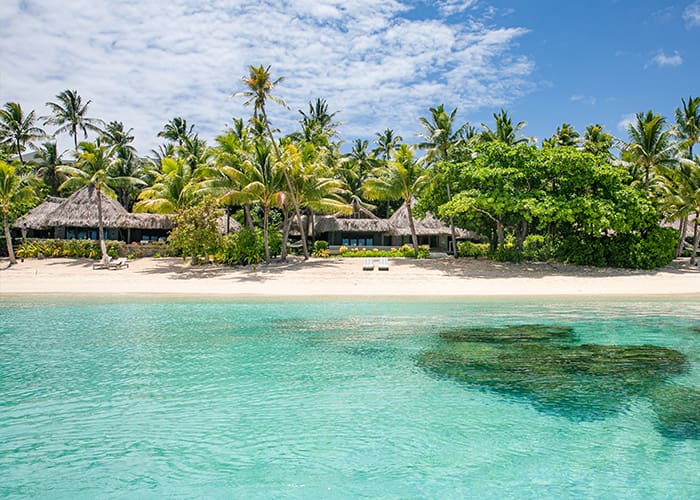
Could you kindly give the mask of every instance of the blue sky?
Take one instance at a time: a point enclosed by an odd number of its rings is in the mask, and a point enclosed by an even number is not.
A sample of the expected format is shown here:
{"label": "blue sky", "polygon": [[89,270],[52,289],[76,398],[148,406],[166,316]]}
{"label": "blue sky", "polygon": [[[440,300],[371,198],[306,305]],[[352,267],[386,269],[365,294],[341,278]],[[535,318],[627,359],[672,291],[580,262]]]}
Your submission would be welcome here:
{"label": "blue sky", "polygon": [[119,120],[134,128],[139,153],[146,154],[160,142],[156,135],[166,121],[175,116],[184,116],[207,141],[213,139],[233,118],[252,114],[230,95],[242,89],[241,78],[250,64],[272,65],[272,75],[286,77],[276,92],[292,108],[270,107],[271,120],[284,132],[292,132],[300,109],[317,96],[325,98],[341,123],[341,137],[348,143],[358,136],[371,140],[376,132],[389,127],[412,143],[420,129],[418,116],[428,116],[430,106],[458,107],[460,121],[492,124],[492,114],[502,107],[510,111],[515,121],[526,120],[525,134],[540,139],[550,136],[562,122],[572,123],[581,133],[587,124],[602,123],[614,135],[626,139],[624,128],[635,112],[653,109],[671,120],[681,98],[700,94],[700,0],[685,0],[676,2],[591,0],[585,2],[453,0],[431,2],[400,0],[262,0],[258,1],[196,0],[70,0],[4,0],[0,5],[0,102],[16,101],[42,115],[48,113],[44,103],[66,88],[76,89],[86,99],[91,99],[91,115],[106,120]]}

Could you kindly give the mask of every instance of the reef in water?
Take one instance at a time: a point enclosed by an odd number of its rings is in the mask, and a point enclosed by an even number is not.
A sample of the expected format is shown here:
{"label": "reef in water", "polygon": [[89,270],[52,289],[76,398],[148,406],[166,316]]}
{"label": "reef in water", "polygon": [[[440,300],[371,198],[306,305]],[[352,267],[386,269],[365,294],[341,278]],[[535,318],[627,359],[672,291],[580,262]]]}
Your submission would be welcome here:
{"label": "reef in water", "polygon": [[593,420],[607,417],[618,412],[634,398],[642,396],[649,397],[658,416],[658,429],[664,436],[679,438],[698,438],[700,423],[700,390],[667,384],[668,378],[688,371],[688,361],[680,351],[664,347],[647,345],[629,346],[586,344],[575,344],[575,332],[566,326],[546,325],[515,325],[500,328],[478,327],[446,331],[439,334],[441,341],[437,348],[420,354],[417,364],[437,377],[449,379],[472,387],[529,400],[538,410],[574,419]]}

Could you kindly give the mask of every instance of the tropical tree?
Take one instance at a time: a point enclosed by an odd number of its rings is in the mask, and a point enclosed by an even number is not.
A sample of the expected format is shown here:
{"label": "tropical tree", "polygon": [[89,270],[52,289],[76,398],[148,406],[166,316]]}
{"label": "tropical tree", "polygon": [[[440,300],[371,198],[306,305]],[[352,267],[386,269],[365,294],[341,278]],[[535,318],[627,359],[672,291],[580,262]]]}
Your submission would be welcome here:
{"label": "tropical tree", "polygon": [[[431,118],[420,117],[420,122],[426,132],[418,135],[425,141],[418,144],[417,147],[426,151],[426,160],[433,168],[434,173],[439,177],[448,172],[439,172],[440,162],[448,161],[450,148],[465,137],[465,133],[469,128],[470,124],[466,123],[457,128],[455,124],[456,108],[449,113],[445,112],[444,105],[440,104],[437,108],[430,108]],[[453,252],[454,258],[458,257],[456,242],[456,232],[453,217],[449,218]],[[445,181],[447,198],[448,203],[452,199],[450,181],[446,177]]]}
{"label": "tropical tree", "polygon": [[4,233],[10,264],[12,265],[17,263],[13,248],[9,225],[9,215],[11,206],[17,203],[26,202],[31,202],[36,200],[35,180],[33,176],[21,175],[16,171],[15,167],[0,159],[0,202],[2,205]]}
{"label": "tropical tree", "polygon": [[[261,65],[257,67],[250,65],[248,77],[244,77],[243,81],[249,90],[234,94],[234,96],[246,97],[245,105],[253,104],[254,108],[253,115],[253,120],[255,124],[259,123],[263,125],[268,135],[277,160],[281,162],[281,154],[273,135],[266,112],[266,103],[268,99],[283,106],[287,107],[282,99],[270,93],[284,79],[281,77],[273,81],[270,76],[270,65],[266,68]],[[303,227],[300,207],[295,194],[291,180],[287,172],[283,168],[282,170],[295,211],[299,228]],[[301,235],[304,257],[308,260],[308,250],[306,240],[306,236],[302,230]],[[269,263],[269,254],[266,259]]]}
{"label": "tropical tree", "polygon": [[378,167],[372,172],[372,177],[368,179],[365,185],[365,195],[370,199],[382,200],[401,199],[407,210],[409,225],[411,231],[414,250],[418,255],[418,241],[412,211],[412,204],[414,199],[420,196],[421,192],[427,187],[431,180],[431,174],[422,167],[421,161],[414,158],[413,148],[403,143],[396,152],[393,160],[388,161],[386,165]]}
{"label": "tropical tree", "polygon": [[386,128],[383,132],[376,132],[376,139],[373,141],[376,146],[372,152],[376,156],[387,162],[392,157],[393,153],[403,139],[403,137],[394,133],[393,129]]}
{"label": "tropical tree", "polygon": [[299,121],[301,126],[301,131],[291,135],[296,140],[310,142],[317,146],[328,147],[332,139],[337,136],[337,129],[338,123],[333,121],[337,112],[329,113],[326,99],[318,98],[313,102],[309,102],[308,112],[298,110],[302,117]]}
{"label": "tropical tree", "polygon": [[176,143],[180,146],[182,146],[186,139],[191,138],[194,127],[194,124],[188,127],[187,120],[181,117],[173,118],[165,124],[163,129],[157,135],[171,141]]}
{"label": "tropical tree", "polygon": [[682,154],[685,158],[691,160],[693,159],[693,149],[694,145],[700,143],[700,97],[695,97],[690,96],[687,102],[682,98],[682,107],[676,109],[675,113],[676,119],[676,132],[681,141],[679,145],[680,148],[687,148]]}
{"label": "tropical tree", "polygon": [[483,142],[501,142],[510,145],[527,144],[530,139],[518,134],[528,123],[522,120],[513,126],[512,119],[505,110],[501,109],[499,113],[494,113],[493,116],[495,120],[495,128],[493,130],[483,123],[481,125],[483,129],[479,139]]}
{"label": "tropical tree", "polygon": [[59,196],[59,187],[65,180],[65,176],[58,170],[63,163],[62,155],[58,151],[56,142],[44,142],[38,152],[38,158],[36,162],[36,173],[48,189],[48,194],[52,196]]}
{"label": "tropical tree", "polygon": [[108,257],[104,236],[104,227],[102,213],[102,193],[109,196],[115,196],[112,187],[126,183],[143,184],[141,180],[131,177],[117,177],[112,175],[110,167],[114,157],[114,149],[102,144],[99,139],[95,142],[80,142],[79,147],[79,152],[74,166],[64,165],[59,168],[60,172],[68,176],[67,180],[58,189],[72,191],[85,186],[92,186],[96,192],[98,219],[98,234],[103,263],[107,261]]}
{"label": "tropical tree", "polygon": [[662,206],[666,211],[670,220],[681,220],[680,239],[676,251],[677,258],[681,255],[685,241],[685,235],[689,216],[694,214],[695,218],[693,233],[693,248],[691,253],[690,264],[695,265],[697,261],[697,252],[700,241],[700,167],[697,162],[682,158],[677,165],[663,165],[657,166],[657,173],[656,186],[661,194]]}
{"label": "tropical tree", "polygon": [[91,101],[89,100],[83,105],[81,97],[76,90],[65,90],[56,96],[57,102],[47,102],[46,104],[52,111],[52,116],[41,117],[44,121],[44,125],[53,125],[59,127],[53,134],[68,132],[73,138],[76,153],[78,150],[78,130],[82,131],[86,139],[89,131],[100,132],[100,126],[103,125],[103,121],[98,119],[87,117],[87,109]]}
{"label": "tropical tree", "polygon": [[195,172],[181,159],[166,157],[161,161],[161,171],[156,177],[152,185],[145,188],[138,194],[138,200],[133,207],[134,212],[145,212],[163,214],[172,214],[183,208],[190,206],[195,203],[196,184]]}
{"label": "tropical tree", "polygon": [[580,139],[580,135],[570,123],[564,123],[558,127],[554,135],[548,140],[543,145],[552,147],[563,146],[574,146],[578,145]]}
{"label": "tropical tree", "polygon": [[665,119],[651,110],[645,113],[640,112],[635,115],[635,122],[627,127],[630,141],[626,149],[632,159],[643,171],[643,179],[645,190],[649,191],[651,175],[656,167],[660,165],[667,165],[673,163],[672,153],[674,146],[670,140],[670,131],[665,129]]}
{"label": "tropical tree", "polygon": [[587,125],[584,135],[583,150],[596,155],[601,155],[605,157],[611,157],[611,152],[610,151],[613,145],[613,136],[602,129],[604,129],[603,125],[597,124]]}
{"label": "tropical tree", "polygon": [[45,135],[44,131],[34,125],[36,119],[34,110],[25,116],[19,103],[11,102],[7,102],[0,111],[0,142],[7,144],[12,152],[18,155],[20,162],[24,164],[22,153],[28,145],[33,147],[32,141]]}
{"label": "tropical tree", "polygon": [[[111,174],[116,177],[123,178],[138,178],[146,184],[154,178],[153,171],[153,164],[138,158],[135,148],[132,144],[134,140],[133,129],[126,130],[122,122],[112,121],[106,125],[103,131],[101,131],[101,136],[105,144],[112,148],[114,158],[111,167]],[[122,185],[114,186],[118,201],[130,212],[137,194],[137,187],[132,183],[128,182]]]}
{"label": "tropical tree", "polygon": [[353,143],[350,153],[341,160],[335,170],[335,177],[340,180],[344,187],[347,202],[353,206],[361,206],[369,210],[375,209],[376,207],[367,202],[363,197],[364,193],[364,184],[369,174],[374,168],[378,166],[376,159],[368,152],[368,140],[356,139]]}

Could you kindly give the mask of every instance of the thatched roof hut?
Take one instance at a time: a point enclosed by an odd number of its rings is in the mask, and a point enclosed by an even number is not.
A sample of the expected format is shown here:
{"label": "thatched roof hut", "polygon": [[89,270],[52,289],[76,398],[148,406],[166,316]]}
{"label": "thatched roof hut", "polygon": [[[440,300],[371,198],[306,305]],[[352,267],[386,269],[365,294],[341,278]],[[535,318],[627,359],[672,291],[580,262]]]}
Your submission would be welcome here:
{"label": "thatched roof hut", "polygon": [[[451,232],[450,227],[437,218],[431,213],[427,212],[424,217],[420,219],[414,218],[414,225],[417,236],[450,236]],[[388,220],[391,227],[390,234],[394,236],[411,236],[411,231],[408,219],[408,211],[406,205],[402,204]],[[456,227],[455,230],[457,239],[478,239],[478,234],[471,231],[467,231]]]}
{"label": "thatched roof hut", "polygon": [[52,227],[46,223],[48,217],[65,199],[63,198],[48,196],[46,200],[41,204],[34,208],[26,214],[16,219],[12,227],[18,229],[30,229],[43,230]]}

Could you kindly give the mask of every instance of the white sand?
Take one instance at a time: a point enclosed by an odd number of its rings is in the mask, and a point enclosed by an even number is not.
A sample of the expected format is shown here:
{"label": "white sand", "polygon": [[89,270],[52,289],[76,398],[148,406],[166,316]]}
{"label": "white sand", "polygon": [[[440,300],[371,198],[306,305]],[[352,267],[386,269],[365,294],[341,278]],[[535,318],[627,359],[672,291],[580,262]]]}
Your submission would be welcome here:
{"label": "white sand", "polygon": [[700,295],[700,270],[678,261],[659,271],[632,271],[569,266],[561,264],[506,264],[483,260],[449,258],[421,260],[390,259],[390,271],[362,271],[362,259],[311,259],[305,262],[297,257],[287,263],[233,268],[215,265],[192,266],[177,258],[139,259],[131,261],[128,270],[92,270],[92,261],[80,259],[27,259],[15,266],[7,267],[7,260],[0,262],[0,295],[27,294],[170,294],[184,295],[309,297],[314,296],[436,296],[464,297],[483,296],[586,296],[617,295],[621,296]]}

